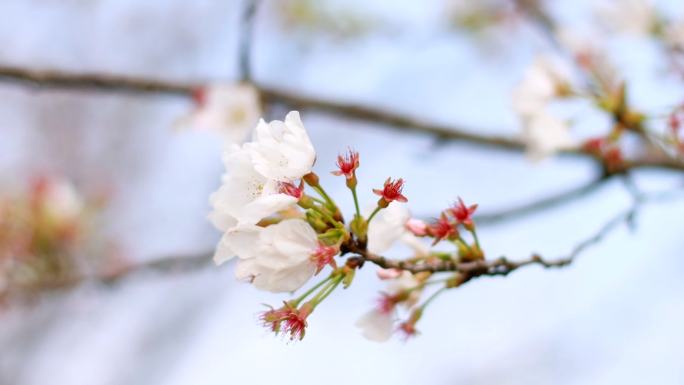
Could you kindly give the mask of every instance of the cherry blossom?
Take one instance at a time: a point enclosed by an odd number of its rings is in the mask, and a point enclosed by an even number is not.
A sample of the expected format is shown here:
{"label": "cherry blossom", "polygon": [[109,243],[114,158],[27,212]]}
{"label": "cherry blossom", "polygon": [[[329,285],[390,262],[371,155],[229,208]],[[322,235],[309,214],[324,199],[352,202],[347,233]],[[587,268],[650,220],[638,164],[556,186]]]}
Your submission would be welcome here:
{"label": "cherry blossom", "polygon": [[575,147],[576,145],[569,132],[568,126],[563,120],[544,112],[534,116],[524,128],[523,138],[527,145],[527,151],[530,158],[534,160],[540,160],[558,151]]}
{"label": "cherry blossom", "polygon": [[259,121],[254,134],[253,141],[246,143],[244,147],[248,153],[255,170],[264,177],[278,181],[294,181],[311,172],[316,156],[314,148],[297,111],[293,111],[287,114],[284,122],[276,120],[266,123],[263,119]]}
{"label": "cherry blossom", "polygon": [[228,173],[224,176],[222,186],[209,198],[214,211],[209,217],[219,230],[225,231],[234,221],[230,218],[241,224],[255,224],[262,219],[297,202],[298,198],[282,191],[280,182],[265,177],[256,170],[247,151],[243,147],[231,146],[224,155],[224,162]]}
{"label": "cherry blossom", "polygon": [[391,280],[387,293],[383,293],[377,306],[373,309],[366,313],[356,322],[356,326],[360,328],[364,337],[372,341],[381,342],[387,341],[391,336],[394,331],[394,321],[396,317],[396,305],[400,303],[411,305],[416,302],[420,294],[420,290],[416,289],[421,283],[411,273],[404,271],[399,274],[398,278]]}
{"label": "cherry blossom", "polygon": [[380,254],[388,250],[398,241],[400,241],[409,246],[418,254],[423,255],[428,253],[427,246],[409,230],[406,226],[410,219],[410,213],[406,205],[398,202],[393,202],[385,209],[379,212],[371,222],[368,228],[368,240],[367,247],[369,251],[376,254]]}
{"label": "cherry blossom", "polygon": [[228,143],[242,143],[257,122],[261,114],[261,110],[258,92],[252,85],[243,83],[235,84],[214,84],[196,89],[193,98],[197,107],[191,114],[181,119],[177,124],[181,127],[189,127],[195,129],[213,130],[221,134]]}
{"label": "cherry blossom", "polygon": [[235,274],[238,279],[250,281],[254,286],[260,289],[275,292],[289,292],[298,289],[312,277],[318,268],[318,263],[311,258],[319,252],[319,244],[316,232],[306,221],[299,219],[287,219],[276,224],[265,227],[250,225],[238,226],[226,232],[218,245],[214,259],[217,264],[221,264],[236,255],[239,259]]}
{"label": "cherry blossom", "polygon": [[569,84],[569,76],[566,71],[562,70],[557,60],[549,56],[541,55],[536,57],[531,65],[526,70],[521,81],[514,89],[512,93],[512,104],[514,111],[524,119],[528,119],[542,112],[553,98],[560,96],[566,92]]}

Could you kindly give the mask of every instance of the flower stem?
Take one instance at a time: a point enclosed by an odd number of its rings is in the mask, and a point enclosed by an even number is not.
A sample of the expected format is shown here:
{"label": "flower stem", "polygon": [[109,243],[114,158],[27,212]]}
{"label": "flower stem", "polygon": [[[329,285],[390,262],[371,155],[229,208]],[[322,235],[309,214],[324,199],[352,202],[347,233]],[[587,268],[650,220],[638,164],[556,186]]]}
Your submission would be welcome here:
{"label": "flower stem", "polygon": [[312,188],[324,199],[327,204],[331,209],[335,209],[337,207],[335,203],[334,202],[325,191],[321,186],[313,186]]}
{"label": "flower stem", "polygon": [[431,302],[439,295],[447,289],[446,287],[443,287],[433,293],[430,297],[428,297],[425,301],[420,307],[421,310],[424,310],[430,302]]}
{"label": "flower stem", "polygon": [[313,206],[312,209],[319,213],[331,224],[337,228],[343,228],[344,226],[343,224],[333,218],[330,214],[320,207]]}
{"label": "flower stem", "polygon": [[359,206],[357,194],[356,189],[356,187],[352,187],[354,188],[350,188],[350,189],[352,193],[355,206],[356,214],[359,218],[361,216]]}
{"label": "flower stem", "polygon": [[370,224],[370,223],[373,218],[382,208],[383,207],[377,206],[373,212],[371,214],[368,219],[367,223]]}
{"label": "flower stem", "polygon": [[319,293],[316,297],[317,301],[316,301],[314,306],[318,305],[320,303],[331,294],[342,281],[344,277],[344,275],[338,275],[337,277],[333,278],[333,279],[329,285],[328,285],[323,289]]}
{"label": "flower stem", "polygon": [[475,244],[477,247],[477,248],[481,250],[479,239],[475,228],[474,225],[470,231],[471,235],[472,234]]}
{"label": "flower stem", "polygon": [[322,199],[311,196],[310,197],[311,199],[316,202],[322,205],[326,205],[328,203],[323,200]]}
{"label": "flower stem", "polygon": [[295,307],[299,305],[304,299],[310,295],[324,284],[328,282],[332,279],[332,274],[326,278],[322,280],[293,301]]}

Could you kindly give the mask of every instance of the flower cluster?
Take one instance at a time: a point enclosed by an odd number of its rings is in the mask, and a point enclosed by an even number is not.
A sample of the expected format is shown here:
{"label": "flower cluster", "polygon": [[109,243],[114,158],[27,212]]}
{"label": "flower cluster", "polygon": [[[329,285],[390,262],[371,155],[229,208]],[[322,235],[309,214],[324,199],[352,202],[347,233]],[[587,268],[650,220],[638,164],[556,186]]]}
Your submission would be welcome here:
{"label": "flower cluster", "polygon": [[7,192],[0,195],[0,299],[6,299],[15,294],[28,294],[43,287],[75,279],[92,271],[104,271],[116,267],[118,256],[108,250],[94,250],[93,246],[100,247],[91,230],[93,218],[97,205],[86,202],[71,184],[63,180],[42,176],[34,179],[27,191],[16,194]]}
{"label": "flower cluster", "polygon": [[[629,158],[626,150],[635,148],[626,144],[635,142],[625,137],[636,138],[644,152],[660,151],[659,156],[671,157],[673,153],[679,155],[681,151],[678,136],[672,129],[668,135],[663,129],[678,119],[671,117],[669,123],[663,123],[662,113],[645,114],[631,103],[628,90],[632,88],[612,64],[599,40],[592,37],[599,33],[613,32],[654,39],[665,51],[671,67],[680,75],[684,75],[684,27],[681,19],[677,20],[667,17],[648,0],[628,0],[609,4],[597,4],[596,10],[598,25],[603,27],[604,31],[584,36],[557,25],[549,32],[563,55],[539,55],[525,72],[521,81],[512,94],[513,108],[519,117],[523,127],[523,138],[532,159],[540,159],[563,150],[582,151],[600,159],[605,173],[617,173],[628,169]],[[587,112],[587,102],[594,111],[608,118],[609,122],[600,132],[591,133],[589,137],[577,138],[570,133],[571,126],[582,125],[583,117],[573,112],[575,107],[584,107],[582,113]]]}
{"label": "flower cluster", "polygon": [[[622,147],[623,139],[629,135],[636,137],[645,142],[666,142],[647,126],[647,116],[630,105],[626,83],[617,77],[617,72],[603,55],[602,51],[585,40],[567,33],[561,35],[561,41],[574,58],[573,62],[567,63],[558,58],[539,57],[528,69],[520,84],[515,89],[513,95],[513,107],[521,119],[524,129],[524,138],[532,158],[539,159],[562,150],[583,151],[595,156],[602,162],[606,172],[613,173],[619,172],[625,168],[625,161]],[[558,117],[558,111],[554,111],[551,105],[558,101],[589,101],[595,110],[607,116],[611,123],[602,135],[581,140],[574,139],[569,130],[569,121],[579,122],[577,117],[563,119]]]}
{"label": "flower cluster", "polygon": [[684,140],[681,136],[682,127],[684,124],[684,104],[681,104],[674,109],[669,115],[667,124],[669,129],[669,142],[675,147],[677,154],[684,154]]}
{"label": "flower cluster", "polygon": [[[442,212],[434,223],[412,218],[406,204],[408,200],[404,193],[405,180],[387,178],[381,187],[371,190],[379,197],[370,212],[361,213],[357,196],[357,170],[360,164],[360,154],[352,149],[339,156],[333,175],[343,177],[354,201],[355,212],[348,223],[334,199],[328,195],[313,169],[316,153],[298,113],[290,112],[283,121],[259,122],[250,141],[240,145],[228,145],[223,157],[226,169],[220,188],[209,198],[213,209],[208,218],[223,234],[214,256],[215,263],[220,264],[236,257],[235,276],[259,289],[274,292],[294,292],[302,288],[315,276],[327,271],[326,276],[281,307],[268,309],[260,317],[263,324],[276,334],[284,334],[294,341],[304,337],[310,314],[338,287],[346,288],[351,284],[357,271],[368,260],[402,245],[411,252],[410,262],[418,265],[444,261],[459,263],[484,259],[473,218],[477,205],[467,205],[460,199]],[[391,281],[389,290],[383,295],[378,307],[357,323],[368,338],[375,340],[385,340],[397,329],[408,335],[416,335],[416,325],[428,303],[444,289],[456,287],[465,280],[459,273],[451,273],[447,278],[434,280],[431,272],[414,273],[399,269],[380,269],[379,278]],[[399,305],[410,310],[409,317],[395,328],[395,317]],[[423,292],[431,285],[443,286],[421,304],[417,304]],[[441,242],[450,244],[453,251],[435,251],[432,247]],[[343,263],[339,259],[348,254],[352,254]]]}

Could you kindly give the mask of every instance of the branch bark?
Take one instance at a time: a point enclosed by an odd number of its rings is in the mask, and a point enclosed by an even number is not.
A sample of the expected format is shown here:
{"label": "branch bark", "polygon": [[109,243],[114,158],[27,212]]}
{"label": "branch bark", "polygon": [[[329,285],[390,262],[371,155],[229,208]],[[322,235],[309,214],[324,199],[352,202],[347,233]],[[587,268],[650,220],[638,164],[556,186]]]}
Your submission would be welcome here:
{"label": "branch bark", "polygon": [[[487,135],[478,134],[476,130],[428,122],[418,118],[389,112],[379,109],[359,105],[323,100],[312,96],[300,95],[294,92],[272,88],[254,83],[265,103],[278,103],[297,109],[320,111],[348,119],[361,120],[381,125],[386,128],[401,131],[421,133],[431,135],[445,141],[460,141],[494,149],[521,152],[525,150],[525,144],[521,139],[507,136]],[[130,94],[160,94],[181,97],[190,97],[201,84],[177,82],[102,74],[73,74],[66,72],[43,70],[36,70],[0,65],[0,81],[37,89],[53,89],[83,91],[118,92]],[[625,170],[647,168],[654,168],[684,171],[684,163],[664,157],[651,156],[626,161]],[[578,156],[593,159],[591,155],[581,150],[570,150],[560,153],[564,155]]]}

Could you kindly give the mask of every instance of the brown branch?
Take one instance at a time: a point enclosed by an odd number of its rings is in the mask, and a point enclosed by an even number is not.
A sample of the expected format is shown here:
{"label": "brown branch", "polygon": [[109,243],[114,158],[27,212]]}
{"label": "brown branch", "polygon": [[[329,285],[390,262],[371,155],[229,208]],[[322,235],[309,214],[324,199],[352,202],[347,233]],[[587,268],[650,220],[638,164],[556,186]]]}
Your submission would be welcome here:
{"label": "brown branch", "polygon": [[12,290],[23,296],[52,290],[65,289],[89,282],[107,285],[117,285],[133,275],[142,274],[168,274],[185,273],[200,270],[212,264],[212,258],[213,252],[199,253],[195,255],[188,255],[170,256],[137,263],[120,269],[114,272],[93,275],[62,277],[57,279],[47,279],[37,283],[21,288],[9,288],[10,293],[4,293],[0,291],[0,298],[8,294],[12,295]]}
{"label": "brown branch", "polygon": [[442,261],[422,262],[390,259],[369,252],[363,248],[351,247],[350,251],[358,255],[364,260],[383,268],[405,270],[413,273],[428,272],[434,273],[451,272],[464,274],[467,280],[481,276],[504,276],[522,267],[530,265],[539,265],[545,268],[552,268],[568,266],[585,250],[603,240],[609,233],[620,225],[631,220],[636,210],[636,206],[616,216],[608,222],[594,235],[580,243],[566,256],[555,259],[545,259],[538,254],[534,254],[528,258],[517,261],[512,261],[505,257],[501,257],[493,260],[482,260],[470,262]]}
{"label": "brown branch", "polygon": [[[525,148],[525,143],[520,139],[506,136],[482,135],[473,130],[447,125],[432,123],[416,118],[358,105],[322,100],[312,96],[299,95],[293,92],[271,88],[259,84],[255,84],[265,102],[283,104],[296,109],[316,110],[349,119],[361,120],[381,125],[389,129],[433,135],[443,141],[461,141],[490,148],[522,152]],[[42,70],[41,71],[9,66],[0,66],[0,81],[40,89],[117,92],[133,94],[164,94],[172,96],[189,97],[202,84],[176,82],[101,74],[72,74],[65,72]],[[657,168],[684,171],[684,163],[661,157],[650,157],[626,161],[625,170],[640,168]],[[580,150],[568,150],[561,154],[592,158],[592,156]]]}
{"label": "brown branch", "polygon": [[636,214],[642,205],[649,201],[661,201],[676,198],[684,192],[680,188],[668,192],[654,193],[649,195],[639,194],[630,208],[618,214],[600,228],[595,234],[579,243],[565,256],[554,259],[545,259],[536,253],[528,258],[517,261],[512,261],[505,257],[492,260],[482,260],[470,262],[447,261],[441,260],[427,262],[423,261],[417,262],[406,260],[389,259],[369,252],[364,248],[353,244],[349,246],[349,252],[356,254],[363,260],[384,268],[390,268],[408,271],[414,273],[427,272],[436,273],[445,272],[462,273],[466,281],[476,277],[506,275],[522,267],[530,265],[539,265],[545,268],[554,268],[568,266],[583,252],[590,247],[599,243],[621,224],[632,225]]}

